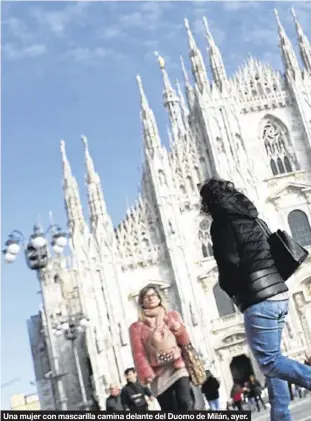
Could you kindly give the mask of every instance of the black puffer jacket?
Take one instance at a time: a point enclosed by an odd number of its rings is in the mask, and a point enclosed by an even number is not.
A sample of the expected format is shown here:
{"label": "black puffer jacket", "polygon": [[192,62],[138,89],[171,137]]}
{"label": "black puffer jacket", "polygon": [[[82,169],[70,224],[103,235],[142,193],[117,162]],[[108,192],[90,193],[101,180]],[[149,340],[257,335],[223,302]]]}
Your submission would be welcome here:
{"label": "black puffer jacket", "polygon": [[227,194],[214,204],[211,210],[213,221],[211,228],[214,256],[218,265],[220,286],[234,301],[241,311],[245,311],[250,306],[265,300],[280,293],[288,291],[287,287],[274,265],[269,246],[265,235],[257,223],[258,212],[252,202],[243,194],[235,192]]}

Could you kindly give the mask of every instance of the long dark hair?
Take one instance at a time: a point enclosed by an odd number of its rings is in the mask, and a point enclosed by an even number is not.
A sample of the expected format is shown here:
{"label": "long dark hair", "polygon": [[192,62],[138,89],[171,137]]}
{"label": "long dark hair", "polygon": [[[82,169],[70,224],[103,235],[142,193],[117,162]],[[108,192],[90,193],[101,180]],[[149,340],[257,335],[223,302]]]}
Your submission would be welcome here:
{"label": "long dark hair", "polygon": [[221,198],[227,194],[238,193],[233,183],[229,181],[214,177],[204,183],[200,191],[201,201],[201,211],[207,214],[211,213],[213,207]]}

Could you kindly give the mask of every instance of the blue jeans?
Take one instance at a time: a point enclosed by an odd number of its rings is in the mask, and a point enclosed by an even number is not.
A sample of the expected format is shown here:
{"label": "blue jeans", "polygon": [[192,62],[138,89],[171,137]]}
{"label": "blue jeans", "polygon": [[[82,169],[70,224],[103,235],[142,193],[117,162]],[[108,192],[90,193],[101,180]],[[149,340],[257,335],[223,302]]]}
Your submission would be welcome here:
{"label": "blue jeans", "polygon": [[220,407],[219,406],[219,399],[214,399],[216,400],[209,400],[208,402],[210,409],[210,410],[214,411],[218,411]]}
{"label": "blue jeans", "polygon": [[288,383],[289,382],[305,388],[311,391],[311,367],[290,359],[282,355],[280,349],[283,328],[288,311],[288,300],[279,301],[267,300],[249,307],[244,314],[244,321],[246,334],[248,342],[254,356],[258,363],[260,368],[266,377],[271,408],[270,416],[272,421],[292,421],[291,415],[288,407],[290,402]]}

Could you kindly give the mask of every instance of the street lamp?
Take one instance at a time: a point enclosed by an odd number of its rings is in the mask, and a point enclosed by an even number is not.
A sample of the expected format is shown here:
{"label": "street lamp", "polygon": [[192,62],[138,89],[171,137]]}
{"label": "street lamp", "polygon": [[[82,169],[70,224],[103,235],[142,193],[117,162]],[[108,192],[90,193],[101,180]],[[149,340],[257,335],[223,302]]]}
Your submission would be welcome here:
{"label": "street lamp", "polygon": [[33,226],[33,232],[29,238],[28,245],[26,242],[25,237],[21,231],[17,230],[13,230],[10,234],[8,239],[5,244],[5,247],[3,251],[5,261],[8,263],[13,263],[20,251],[22,246],[25,250],[26,261],[28,266],[31,270],[39,270],[45,268],[48,263],[48,251],[47,246],[48,242],[46,237],[48,233],[52,232],[52,236],[51,245],[54,253],[58,255],[62,253],[67,244],[67,234],[63,232],[59,226],[53,224],[44,232],[37,226]]}
{"label": "street lamp", "polygon": [[68,321],[61,324],[58,330],[58,334],[60,335],[64,333],[66,339],[72,343],[72,348],[76,367],[78,376],[79,385],[81,392],[83,409],[88,411],[93,402],[88,400],[84,382],[83,374],[81,368],[79,356],[76,345],[76,340],[80,334],[80,333],[85,332],[89,324],[89,320],[85,317],[81,317],[79,318],[73,318]]}
{"label": "street lamp", "polygon": [[[10,234],[3,251],[5,261],[13,264],[22,247],[25,252],[25,256],[28,268],[37,272],[39,280],[41,281],[41,270],[46,268],[48,264],[48,245],[47,234],[52,233],[51,245],[56,255],[62,253],[67,243],[67,234],[63,232],[58,225],[52,224],[44,233],[36,224],[33,228],[33,232],[30,236],[27,243],[22,231],[17,230],[13,230]],[[53,382],[55,380],[60,403],[60,410],[67,410],[66,397],[62,382],[62,376],[64,375],[59,373],[58,362],[55,350],[50,320],[47,312],[44,289],[42,289],[43,306],[44,314],[46,321],[46,341],[48,348],[48,353],[51,365]],[[53,398],[56,411],[58,407],[53,389]]]}

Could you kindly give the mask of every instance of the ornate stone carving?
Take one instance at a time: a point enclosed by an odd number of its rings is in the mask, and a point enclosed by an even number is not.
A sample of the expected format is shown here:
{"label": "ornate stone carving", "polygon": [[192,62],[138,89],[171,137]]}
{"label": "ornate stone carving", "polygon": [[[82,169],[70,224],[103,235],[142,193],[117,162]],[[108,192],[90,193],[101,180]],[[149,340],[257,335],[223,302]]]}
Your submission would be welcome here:
{"label": "ornate stone carving", "polygon": [[[152,212],[147,198],[140,197],[132,208],[127,212],[127,216],[124,221],[123,220],[115,231],[118,249],[122,258],[133,258],[137,265],[142,261],[146,263],[151,259],[151,255],[159,243],[160,241],[156,226],[154,213]],[[149,259],[147,256],[149,253]]]}
{"label": "ornate stone carving", "polygon": [[239,334],[235,334],[227,337],[223,340],[224,344],[237,343],[235,342],[246,341],[245,334],[241,333]]}
{"label": "ornate stone carving", "polygon": [[212,246],[210,235],[210,226],[211,222],[208,218],[204,218],[199,224],[198,238],[201,244],[202,252],[202,257],[205,258],[210,257],[213,255],[213,251]]}
{"label": "ornate stone carving", "polygon": [[302,313],[303,309],[304,309],[305,303],[304,297],[302,292],[298,292],[300,293],[293,294],[295,295],[293,296],[296,307],[299,313]]}
{"label": "ornate stone carving", "polygon": [[270,167],[273,175],[276,175],[285,173],[289,173],[295,170],[295,163],[296,159],[290,151],[291,147],[290,141],[287,129],[279,122],[275,119],[269,118],[265,122],[262,132],[262,137],[268,158],[270,159]]}
{"label": "ornate stone carving", "polygon": [[234,346],[230,346],[229,351],[232,357],[233,356],[243,354],[244,350],[244,345],[232,345]]}

